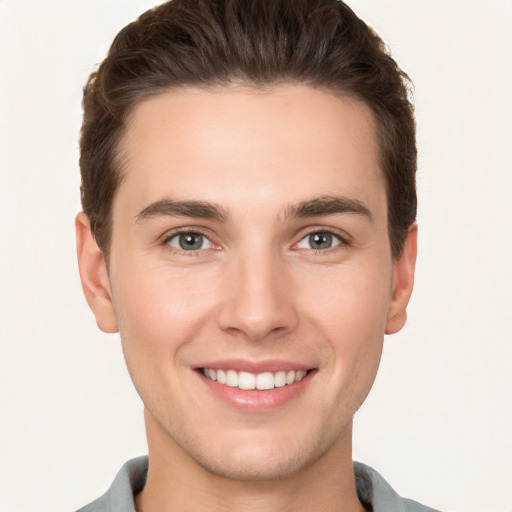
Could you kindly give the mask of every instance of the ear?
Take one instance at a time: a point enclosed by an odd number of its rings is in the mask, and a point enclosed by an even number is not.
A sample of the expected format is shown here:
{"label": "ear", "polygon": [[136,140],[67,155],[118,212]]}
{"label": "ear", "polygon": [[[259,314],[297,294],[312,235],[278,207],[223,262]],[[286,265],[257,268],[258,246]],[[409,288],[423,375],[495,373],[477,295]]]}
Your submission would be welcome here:
{"label": "ear", "polygon": [[407,319],[406,309],[413,290],[414,280],[414,275],[417,252],[417,234],[418,228],[415,222],[409,229],[402,251],[394,263],[394,272],[392,295],[391,301],[389,306],[385,332],[387,334],[393,334],[401,330],[405,324]]}
{"label": "ear", "polygon": [[79,271],[83,290],[88,304],[95,315],[98,327],[103,331],[107,333],[113,333],[118,331],[117,321],[115,316],[109,279],[105,260],[102,252],[98,246],[91,229],[90,222],[86,214],[82,212],[76,216],[75,222]]}

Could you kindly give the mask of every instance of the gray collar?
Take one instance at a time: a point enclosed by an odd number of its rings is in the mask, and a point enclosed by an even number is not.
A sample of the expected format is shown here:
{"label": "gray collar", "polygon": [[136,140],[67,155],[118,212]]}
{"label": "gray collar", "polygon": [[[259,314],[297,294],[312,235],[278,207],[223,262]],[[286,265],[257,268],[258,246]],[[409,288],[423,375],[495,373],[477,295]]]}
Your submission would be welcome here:
{"label": "gray collar", "polygon": [[[376,512],[440,512],[408,499],[401,498],[391,487],[378,472],[360,462],[354,462],[354,468],[357,491],[360,501],[369,511]],[[122,467],[108,491],[98,499],[76,512],[136,512],[134,502],[134,496],[141,491],[145,484],[148,467],[148,456],[143,456],[129,461]]]}

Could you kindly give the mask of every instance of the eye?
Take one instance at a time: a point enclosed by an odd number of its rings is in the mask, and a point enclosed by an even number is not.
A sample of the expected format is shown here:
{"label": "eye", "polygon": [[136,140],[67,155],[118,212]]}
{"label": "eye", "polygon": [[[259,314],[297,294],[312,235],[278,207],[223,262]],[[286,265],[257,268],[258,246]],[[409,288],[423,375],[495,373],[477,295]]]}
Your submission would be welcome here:
{"label": "eye", "polygon": [[297,248],[301,249],[324,250],[330,249],[341,244],[342,240],[337,236],[329,232],[320,231],[311,233],[301,239],[297,245]]}
{"label": "eye", "polygon": [[167,244],[174,248],[186,251],[195,251],[212,248],[213,244],[206,236],[200,233],[190,232],[185,233],[180,233],[170,237],[166,241]]}

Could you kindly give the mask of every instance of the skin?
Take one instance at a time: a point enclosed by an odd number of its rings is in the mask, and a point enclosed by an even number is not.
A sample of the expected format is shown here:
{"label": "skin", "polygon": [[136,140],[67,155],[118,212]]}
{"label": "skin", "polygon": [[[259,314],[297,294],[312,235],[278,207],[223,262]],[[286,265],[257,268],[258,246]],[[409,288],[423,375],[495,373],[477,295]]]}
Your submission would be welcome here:
{"label": "skin", "polygon": [[[390,250],[384,180],[378,164],[375,124],[371,111],[359,101],[298,85],[283,85],[261,90],[237,87],[214,90],[180,89],[143,101],[133,111],[119,150],[125,176],[113,202],[113,231],[109,270],[91,232],[88,219],[82,212],[76,219],[79,265],[85,295],[102,331],[120,332],[127,366],[144,404],[150,462],[147,484],[136,500],[138,511],[224,510],[273,511],[362,511],[355,492],[351,453],[352,418],[372,386],[380,360],[384,334],[399,331],[406,321],[406,307],[412,291],[416,250],[416,227],[412,225],[401,255],[394,261]],[[234,407],[211,392],[196,367],[227,358],[254,361],[285,360],[311,368],[300,394],[278,407],[255,411]],[[161,201],[200,201],[215,205],[214,212],[177,215],[173,204],[162,212]],[[180,249],[178,230],[204,235],[200,249],[187,251]],[[310,243],[312,233],[330,233],[333,241],[320,249]],[[319,209],[303,208],[313,201]]]}

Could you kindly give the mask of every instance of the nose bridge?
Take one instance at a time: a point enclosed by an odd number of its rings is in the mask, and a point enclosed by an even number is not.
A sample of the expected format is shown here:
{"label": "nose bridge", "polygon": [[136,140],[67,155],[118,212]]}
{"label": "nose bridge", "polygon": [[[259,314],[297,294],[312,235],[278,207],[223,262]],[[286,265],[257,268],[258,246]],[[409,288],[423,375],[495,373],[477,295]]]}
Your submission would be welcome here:
{"label": "nose bridge", "polygon": [[298,318],[296,314],[293,299],[293,286],[284,262],[280,256],[268,246],[258,250],[253,246],[250,250],[244,251],[237,254],[230,263],[226,276],[229,284],[229,288],[219,314],[219,324],[225,330],[244,333],[246,337],[252,340],[261,340],[269,334],[294,328]]}

